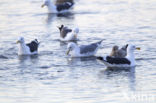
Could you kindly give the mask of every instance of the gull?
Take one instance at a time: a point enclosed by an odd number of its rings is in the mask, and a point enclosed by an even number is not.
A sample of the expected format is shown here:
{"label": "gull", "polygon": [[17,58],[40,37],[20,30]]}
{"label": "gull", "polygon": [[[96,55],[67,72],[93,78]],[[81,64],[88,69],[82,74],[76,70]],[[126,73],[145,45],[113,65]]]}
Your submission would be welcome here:
{"label": "gull", "polygon": [[108,67],[134,67],[136,65],[135,62],[135,58],[134,51],[135,49],[140,50],[140,48],[133,45],[128,45],[127,50],[127,56],[124,58],[115,57],[107,56],[102,57],[102,56],[97,57],[97,59],[101,61]]}
{"label": "gull", "polygon": [[66,12],[72,8],[74,4],[73,2],[66,2],[59,4],[55,4],[50,0],[44,0],[44,2],[41,7],[44,8],[42,7],[47,6],[49,13],[61,13]]}
{"label": "gull", "polygon": [[78,46],[77,44],[72,42],[68,44],[67,48],[68,48],[66,55],[67,54],[68,56],[71,51],[71,56],[74,57],[87,57],[94,56],[99,48],[103,40],[100,41],[95,43],[92,43],[88,45],[82,45]]}
{"label": "gull", "polygon": [[19,37],[18,41],[17,39],[17,44],[19,44],[18,55],[33,55],[38,53],[38,51],[39,43],[37,39],[34,40],[27,44],[25,44],[25,41],[23,37]]}
{"label": "gull", "polygon": [[77,37],[77,36],[79,32],[79,28],[77,27],[73,29],[74,30],[67,28],[69,27],[65,27],[64,25],[60,25],[62,26],[58,27],[60,32],[60,40],[63,41],[73,41],[78,40]]}

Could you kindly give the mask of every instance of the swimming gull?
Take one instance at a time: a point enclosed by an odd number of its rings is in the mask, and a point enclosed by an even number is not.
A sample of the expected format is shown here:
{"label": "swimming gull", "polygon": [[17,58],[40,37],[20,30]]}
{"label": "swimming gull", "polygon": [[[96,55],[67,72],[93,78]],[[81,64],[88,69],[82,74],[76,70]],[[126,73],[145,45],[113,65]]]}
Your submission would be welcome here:
{"label": "swimming gull", "polygon": [[68,47],[67,53],[66,53],[68,56],[71,50],[71,56],[74,57],[87,57],[94,56],[95,55],[103,40],[101,40],[101,41],[87,45],[83,45],[79,46],[75,43],[72,42],[68,44],[67,49]]}
{"label": "swimming gull", "polygon": [[98,60],[103,61],[106,66],[109,67],[131,67],[135,66],[135,60],[134,51],[135,49],[140,50],[140,48],[138,47],[133,46],[135,45],[128,45],[127,50],[127,56],[125,58],[121,58],[108,56],[100,57],[102,56],[97,57]]}
{"label": "swimming gull", "polygon": [[38,53],[38,49],[39,43],[37,39],[34,40],[27,44],[25,44],[25,41],[23,37],[19,37],[18,41],[17,42],[19,45],[18,55],[30,55],[37,54]]}
{"label": "swimming gull", "polygon": [[59,4],[55,4],[50,0],[44,0],[44,2],[41,7],[44,8],[42,7],[47,6],[49,13],[62,13],[67,11],[73,7],[74,3],[72,2],[66,2]]}
{"label": "swimming gull", "polygon": [[60,32],[60,40],[63,41],[72,41],[77,40],[77,36],[79,32],[79,28],[77,27],[73,29],[73,30],[68,28],[68,27],[63,26],[65,25],[61,25],[61,27],[58,27]]}
{"label": "swimming gull", "polygon": [[110,56],[113,57],[118,57],[122,58],[126,57],[127,54],[127,50],[128,44],[125,45],[121,48],[119,50],[119,47],[115,45],[116,46],[113,46]]}

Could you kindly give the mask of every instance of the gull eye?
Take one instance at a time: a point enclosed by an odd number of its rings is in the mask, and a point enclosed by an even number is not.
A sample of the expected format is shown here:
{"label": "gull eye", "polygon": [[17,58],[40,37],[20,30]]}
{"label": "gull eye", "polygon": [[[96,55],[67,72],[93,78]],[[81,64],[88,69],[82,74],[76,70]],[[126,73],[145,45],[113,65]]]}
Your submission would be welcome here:
{"label": "gull eye", "polygon": [[73,50],[74,47],[72,46],[71,45],[70,50]]}

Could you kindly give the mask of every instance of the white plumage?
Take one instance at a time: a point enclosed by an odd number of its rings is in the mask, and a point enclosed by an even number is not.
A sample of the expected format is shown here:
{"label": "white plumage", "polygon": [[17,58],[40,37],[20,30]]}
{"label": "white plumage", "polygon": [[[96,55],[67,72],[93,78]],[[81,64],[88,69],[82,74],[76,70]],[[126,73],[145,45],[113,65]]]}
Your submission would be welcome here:
{"label": "white plumage", "polygon": [[73,41],[78,40],[77,36],[78,38],[79,28],[74,28],[72,31],[72,32],[67,33],[65,37],[64,38],[60,36],[60,40],[63,41]]}
{"label": "white plumage", "polygon": [[38,39],[36,39],[30,43],[26,44],[25,45],[25,41],[23,37],[19,37],[18,41],[17,42],[19,47],[18,48],[18,55],[33,55],[38,53],[38,49],[39,43],[37,40]]}

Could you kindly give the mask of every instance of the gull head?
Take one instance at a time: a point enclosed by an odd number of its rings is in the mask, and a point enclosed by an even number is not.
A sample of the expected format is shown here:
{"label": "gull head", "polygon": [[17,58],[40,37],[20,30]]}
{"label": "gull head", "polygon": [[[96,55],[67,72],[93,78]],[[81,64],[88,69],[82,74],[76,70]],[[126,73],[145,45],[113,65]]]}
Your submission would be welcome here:
{"label": "gull head", "polygon": [[74,50],[75,49],[77,45],[75,43],[71,42],[72,43],[69,43],[67,47],[67,51],[66,54],[69,55],[70,51]]}
{"label": "gull head", "polygon": [[51,2],[50,0],[44,0],[43,4],[41,5],[42,9],[44,6],[49,6]]}
{"label": "gull head", "polygon": [[19,43],[24,43],[24,38],[23,37],[19,37],[16,43],[18,44]]}
{"label": "gull head", "polygon": [[134,46],[136,45],[128,45],[127,49],[128,50],[126,51],[131,53],[135,51],[133,50],[140,50],[142,48],[138,47]]}
{"label": "gull head", "polygon": [[75,38],[77,38],[77,36],[79,32],[79,28],[77,26],[75,29],[74,27],[73,33]]}
{"label": "gull head", "polygon": [[74,31],[73,29],[74,33],[77,33],[75,34],[79,33],[79,28],[77,26],[75,29],[74,27]]}
{"label": "gull head", "polygon": [[113,45],[112,51],[116,51],[120,48],[119,47],[115,45],[114,47]]}

